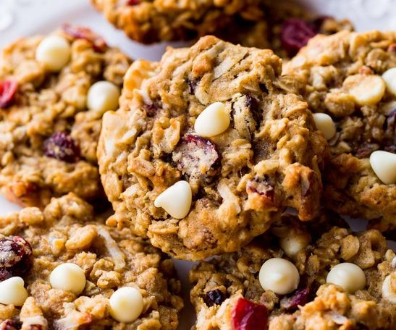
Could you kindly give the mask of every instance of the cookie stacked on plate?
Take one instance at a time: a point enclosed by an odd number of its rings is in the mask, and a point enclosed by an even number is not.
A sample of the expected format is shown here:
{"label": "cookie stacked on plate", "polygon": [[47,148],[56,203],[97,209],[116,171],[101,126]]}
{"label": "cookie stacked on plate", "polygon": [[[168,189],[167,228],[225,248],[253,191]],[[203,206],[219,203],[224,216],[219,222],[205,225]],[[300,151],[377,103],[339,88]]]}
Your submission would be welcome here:
{"label": "cookie stacked on plate", "polygon": [[[69,25],[49,36],[22,39],[5,49],[0,58],[0,189],[8,198],[26,207],[19,212],[0,217],[0,329],[176,329],[182,307],[181,286],[170,257],[197,262],[190,273],[191,299],[197,313],[196,330],[396,329],[396,257],[380,231],[392,231],[395,225],[395,183],[396,34],[377,32],[359,33],[344,31],[328,36],[314,34],[349,30],[351,25],[328,18],[311,19],[310,15],[293,7],[269,5],[266,1],[102,1],[93,1],[115,25],[125,30],[132,39],[147,43],[162,40],[201,39],[188,48],[168,49],[159,62],[132,60],[90,30]],[[339,214],[372,220],[370,230],[353,232]],[[244,47],[205,34],[212,33],[261,48]],[[114,212],[106,212],[109,201]]]}
{"label": "cookie stacked on plate", "polygon": [[[120,230],[105,225],[106,216],[97,214],[109,209],[99,177],[96,152],[101,126],[101,118],[106,111],[117,109],[123,78],[132,61],[118,49],[109,47],[103,39],[87,28],[65,25],[62,29],[48,36],[21,39],[4,49],[0,57],[0,188],[5,197],[26,207],[19,212],[0,217],[0,328],[9,330],[26,329],[177,329],[178,315],[184,303],[180,297],[181,288],[171,259],[127,228]],[[88,202],[94,203],[95,210]]]}

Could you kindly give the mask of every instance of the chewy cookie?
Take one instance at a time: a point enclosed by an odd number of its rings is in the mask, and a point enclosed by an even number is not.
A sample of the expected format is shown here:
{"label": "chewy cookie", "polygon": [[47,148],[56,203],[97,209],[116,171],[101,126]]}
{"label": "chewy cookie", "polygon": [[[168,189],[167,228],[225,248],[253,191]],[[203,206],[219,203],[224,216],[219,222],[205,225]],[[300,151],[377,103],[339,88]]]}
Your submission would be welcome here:
{"label": "chewy cookie", "polygon": [[104,117],[98,152],[102,183],[116,213],[108,222],[109,225],[130,226],[137,235],[150,238],[153,245],[178,258],[197,260],[219,253],[235,251],[266,230],[288,205],[298,210],[300,220],[311,220],[318,210],[321,191],[320,170],[327,152],[327,144],[321,133],[315,130],[312,116],[305,103],[293,93],[295,84],[286,76],[280,76],[282,61],[270,51],[235,46],[208,35],[191,48],[169,49],[158,64],[139,60],[133,64],[126,75],[120,111],[108,112]]}
{"label": "chewy cookie", "polygon": [[197,314],[196,330],[252,330],[256,329],[283,330],[352,330],[356,329],[385,330],[396,329],[396,260],[395,253],[387,247],[386,241],[379,231],[373,230],[355,233],[345,227],[335,215],[323,214],[320,218],[310,223],[301,223],[294,216],[286,215],[272,227],[271,232],[257,238],[239,252],[220,256],[196,265],[190,273],[190,280],[192,284],[191,299]]}
{"label": "chewy cookie", "polygon": [[184,306],[180,296],[180,282],[176,279],[172,260],[143,240],[132,235],[129,229],[118,230],[106,227],[101,219],[94,219],[92,207],[72,193],[58,199],[53,198],[43,211],[33,206],[7,216],[0,216],[0,323],[0,328],[12,330],[19,329],[126,329],[176,329],[178,324],[178,312]]}
{"label": "chewy cookie", "polygon": [[306,85],[305,98],[314,114],[319,128],[323,129],[329,141],[332,156],[327,168],[325,178],[325,192],[324,201],[328,207],[342,214],[369,219],[382,219],[396,225],[396,148],[395,144],[396,94],[396,33],[373,31],[362,33],[341,32],[329,37],[317,36],[287,65],[285,71],[290,74],[298,75]]}
{"label": "chewy cookie", "polygon": [[133,40],[148,44],[160,41],[193,40],[211,34],[228,41],[250,47],[269,48],[274,49],[277,54],[284,58],[294,55],[310,38],[319,33],[326,34],[332,34],[341,30],[352,30],[353,28],[350,22],[346,20],[338,21],[330,17],[317,17],[299,5],[283,1],[277,4],[270,0],[248,0],[228,1],[194,0],[182,1],[170,0],[90,0],[94,5],[113,25],[122,30]]}
{"label": "chewy cookie", "polygon": [[185,1],[167,0],[91,0],[95,7],[104,14],[109,21],[118,28],[125,31],[126,35],[136,41],[148,44],[160,41],[191,40],[210,34],[215,34],[220,31],[228,29],[233,25],[242,24],[245,22],[254,22],[263,19],[264,14],[260,4],[261,0],[222,1],[204,0],[189,0]]}
{"label": "chewy cookie", "polygon": [[116,49],[108,47],[103,39],[86,28],[65,25],[63,29],[47,37],[34,37],[21,39],[5,48],[0,55],[0,190],[11,200],[25,206],[45,206],[53,196],[60,196],[72,191],[84,199],[93,200],[104,196],[97,167],[96,149],[101,127],[101,118],[104,112],[118,108],[118,99],[124,75],[131,62],[128,57]]}

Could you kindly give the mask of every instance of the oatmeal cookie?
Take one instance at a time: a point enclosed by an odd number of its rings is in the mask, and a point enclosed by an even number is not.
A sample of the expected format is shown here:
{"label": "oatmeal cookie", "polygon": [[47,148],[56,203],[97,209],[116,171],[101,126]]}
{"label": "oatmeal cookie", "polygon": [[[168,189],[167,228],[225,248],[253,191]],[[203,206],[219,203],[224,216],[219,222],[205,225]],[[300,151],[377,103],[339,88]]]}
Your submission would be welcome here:
{"label": "oatmeal cookie", "polygon": [[363,33],[341,32],[333,36],[317,36],[286,66],[285,73],[299,76],[306,85],[305,99],[328,134],[331,153],[331,160],[328,164],[325,177],[324,201],[328,207],[342,214],[369,219],[382,219],[396,225],[396,178],[392,177],[392,173],[396,173],[395,154],[396,150],[395,141],[396,98],[395,79],[396,55],[396,32],[387,32],[372,31]]}
{"label": "oatmeal cookie", "polygon": [[147,44],[160,41],[191,40],[210,34],[214,34],[227,28],[236,23],[237,20],[243,21],[257,21],[263,19],[264,15],[263,10],[260,5],[261,0],[231,0],[215,0],[190,0],[184,1],[170,0],[91,0],[95,7],[104,14],[107,19],[118,28],[125,31],[126,35],[132,39]]}
{"label": "oatmeal cookie", "polygon": [[[21,39],[5,48],[0,55],[0,190],[11,200],[25,206],[45,206],[53,196],[60,196],[72,191],[83,198],[91,200],[104,197],[98,173],[96,151],[101,125],[101,117],[106,110],[118,108],[118,93],[123,81],[123,77],[131,62],[128,57],[117,49],[108,47],[103,39],[86,28],[65,25],[63,29],[47,37],[33,37]],[[109,98],[117,96],[114,101]]]}
{"label": "oatmeal cookie", "polygon": [[294,216],[286,215],[272,227],[271,232],[257,238],[239,252],[220,256],[194,266],[190,274],[190,280],[192,284],[191,299],[197,314],[196,330],[251,330],[258,329],[281,330],[336,330],[375,329],[390,330],[396,328],[396,260],[395,253],[387,247],[386,241],[379,231],[373,230],[355,233],[348,229],[335,214],[323,214],[316,221],[302,224]]}
{"label": "oatmeal cookie", "polygon": [[299,5],[283,1],[278,4],[271,0],[243,0],[234,1],[190,0],[186,1],[164,0],[91,0],[95,7],[114,25],[125,32],[127,36],[136,41],[148,44],[160,41],[191,40],[210,34],[216,35],[224,40],[250,47],[271,48],[283,58],[291,56],[313,36],[318,33],[331,34],[345,29],[352,30],[352,24],[346,20],[336,20],[330,17],[318,17]]}
{"label": "oatmeal cookie", "polygon": [[153,245],[178,258],[197,260],[219,253],[235,251],[266,230],[288,205],[298,210],[300,220],[311,220],[318,210],[321,191],[321,169],[327,153],[327,144],[321,132],[315,130],[312,115],[295,91],[295,84],[286,76],[280,76],[281,60],[270,51],[235,46],[208,35],[191,48],[169,49],[158,64],[136,60],[126,75],[120,111],[105,113],[98,151],[102,183],[116,213],[108,222],[109,225],[130,226],[137,235],[150,238]]}
{"label": "oatmeal cookie", "polygon": [[[178,313],[184,305],[179,295],[181,287],[176,277],[172,260],[143,240],[134,236],[127,227],[122,230],[106,227],[103,220],[94,217],[92,206],[71,193],[58,199],[53,198],[43,211],[31,206],[9,216],[0,216],[0,320],[0,329],[119,329],[176,329],[178,324]],[[125,319],[122,303],[118,305],[120,293],[126,293],[127,298],[122,302],[128,306],[128,294],[132,293],[141,298],[134,302],[127,314],[135,314],[135,320]],[[6,292],[11,288],[14,293],[7,296]]]}

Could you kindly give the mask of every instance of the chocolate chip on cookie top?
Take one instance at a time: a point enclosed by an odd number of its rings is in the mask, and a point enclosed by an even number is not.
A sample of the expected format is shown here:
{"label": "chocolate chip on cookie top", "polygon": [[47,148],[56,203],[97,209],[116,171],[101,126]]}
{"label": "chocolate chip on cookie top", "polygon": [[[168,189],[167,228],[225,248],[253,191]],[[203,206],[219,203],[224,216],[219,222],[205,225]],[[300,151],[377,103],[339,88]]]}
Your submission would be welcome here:
{"label": "chocolate chip on cookie top", "polygon": [[117,108],[123,77],[131,61],[117,49],[109,47],[102,38],[87,28],[65,25],[61,30],[45,37],[33,37],[21,39],[6,47],[0,55],[0,189],[9,199],[23,205],[44,207],[49,202],[51,197],[73,192],[84,198],[93,200],[103,198],[97,166],[96,151],[103,113]]}
{"label": "chocolate chip on cookie top", "polygon": [[181,287],[175,273],[172,260],[150,245],[147,241],[134,236],[127,227],[122,230],[106,227],[103,219],[94,217],[92,207],[74,194],[69,194],[60,198],[54,199],[41,211],[35,207],[25,208],[18,212],[5,216],[0,216],[0,329],[69,329],[73,328],[106,329],[176,329],[178,324],[178,313],[183,306],[183,301],[179,296]]}
{"label": "chocolate chip on cookie top", "polygon": [[190,280],[192,284],[191,299],[197,314],[196,329],[220,329],[245,330],[266,329],[273,330],[318,329],[330,330],[343,329],[385,329],[390,330],[396,328],[396,286],[393,281],[396,276],[396,260],[395,253],[387,247],[386,239],[376,230],[369,230],[358,233],[352,232],[341,219],[333,214],[327,213],[308,223],[301,223],[295,216],[284,215],[280,221],[275,223],[270,232],[259,237],[238,252],[219,256],[195,266],[190,273]]}
{"label": "chocolate chip on cookie top", "polygon": [[235,251],[268,228],[287,206],[296,208],[301,220],[311,220],[318,210],[321,188],[320,170],[327,152],[327,144],[321,132],[315,129],[314,120],[306,104],[294,93],[296,84],[286,76],[281,76],[281,60],[270,51],[232,45],[213,37],[206,37],[190,48],[167,50],[160,63],[138,61],[133,64],[126,75],[120,110],[105,114],[98,152],[102,182],[116,213],[107,223],[111,225],[130,226],[137,235],[150,238],[152,244],[179,258],[200,259],[225,251]]}
{"label": "chocolate chip on cookie top", "polygon": [[380,218],[394,226],[396,213],[396,153],[395,140],[396,92],[395,86],[396,76],[396,33],[372,31],[360,33],[341,32],[332,36],[316,36],[285,68],[285,72],[299,78],[306,85],[305,98],[314,114],[317,127],[322,130],[329,141],[332,158],[328,165],[325,177],[325,201],[328,207],[342,214],[369,219],[376,219]]}

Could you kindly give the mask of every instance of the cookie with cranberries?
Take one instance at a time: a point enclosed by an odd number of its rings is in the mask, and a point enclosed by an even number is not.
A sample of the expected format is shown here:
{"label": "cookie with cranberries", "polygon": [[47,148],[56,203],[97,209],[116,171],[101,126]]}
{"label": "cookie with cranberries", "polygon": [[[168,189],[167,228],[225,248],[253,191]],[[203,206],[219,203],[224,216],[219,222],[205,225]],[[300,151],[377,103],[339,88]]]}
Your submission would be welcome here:
{"label": "cookie with cranberries", "polygon": [[87,28],[65,25],[62,29],[45,37],[38,36],[20,39],[3,49],[0,56],[0,191],[11,200],[25,206],[36,206],[43,207],[49,202],[51,197],[73,192],[89,201],[104,198],[99,178],[97,164],[96,151],[103,113],[108,110],[114,110],[118,105],[117,97],[122,84],[123,76],[132,61],[117,49],[109,47],[101,37]]}
{"label": "cookie with cranberries", "polygon": [[284,215],[281,220],[275,223],[270,231],[259,237],[236,253],[225,254],[197,264],[190,272],[191,292],[191,300],[195,308],[197,317],[195,330],[283,330],[306,329],[340,330],[345,329],[383,329],[390,330],[396,328],[396,255],[387,245],[385,237],[377,230],[358,232],[351,231],[343,220],[334,214],[324,213],[312,222],[302,223],[293,215]]}
{"label": "cookie with cranberries", "polygon": [[209,0],[169,1],[139,0],[90,0],[96,9],[102,13],[111,24],[123,31],[130,38],[138,42],[149,44],[162,41],[179,41],[196,40],[206,35],[214,35],[224,40],[245,46],[272,49],[283,58],[288,58],[296,53],[313,36],[319,33],[324,34],[332,34],[341,30],[352,30],[353,28],[350,22],[346,20],[339,20],[326,16],[319,17],[300,5],[282,1],[261,0],[215,1]]}
{"label": "cookie with cranberries", "polygon": [[36,207],[28,207],[0,218],[0,330],[95,329],[155,329],[176,330],[178,325],[178,316],[184,302],[180,296],[181,285],[176,275],[172,260],[145,240],[137,237],[127,228],[120,230],[106,226],[104,217],[95,216],[92,206],[75,195],[71,193],[60,198],[54,198],[42,211]]}
{"label": "cookie with cranberries", "polygon": [[327,152],[327,144],[321,132],[316,129],[312,115],[298,93],[298,84],[281,75],[281,60],[271,51],[232,45],[209,35],[190,48],[169,49],[158,64],[140,60],[133,64],[126,75],[120,110],[105,114],[98,150],[101,178],[105,191],[115,210],[115,215],[109,219],[108,225],[130,226],[137,235],[150,238],[153,245],[178,258],[194,260],[203,259],[217,253],[235,251],[266,230],[287,206],[295,208],[301,220],[311,220],[317,213],[321,191],[321,171]]}
{"label": "cookie with cranberries", "polygon": [[396,33],[390,32],[371,31],[362,33],[341,32],[332,36],[318,36],[311,40],[285,68],[286,72],[302,80],[306,87],[304,97],[323,129],[327,131],[331,154],[331,159],[326,168],[324,179],[325,202],[327,207],[341,214],[377,221],[375,226],[382,230],[396,228],[396,153],[395,143],[396,131],[396,91],[395,87],[396,75]]}

